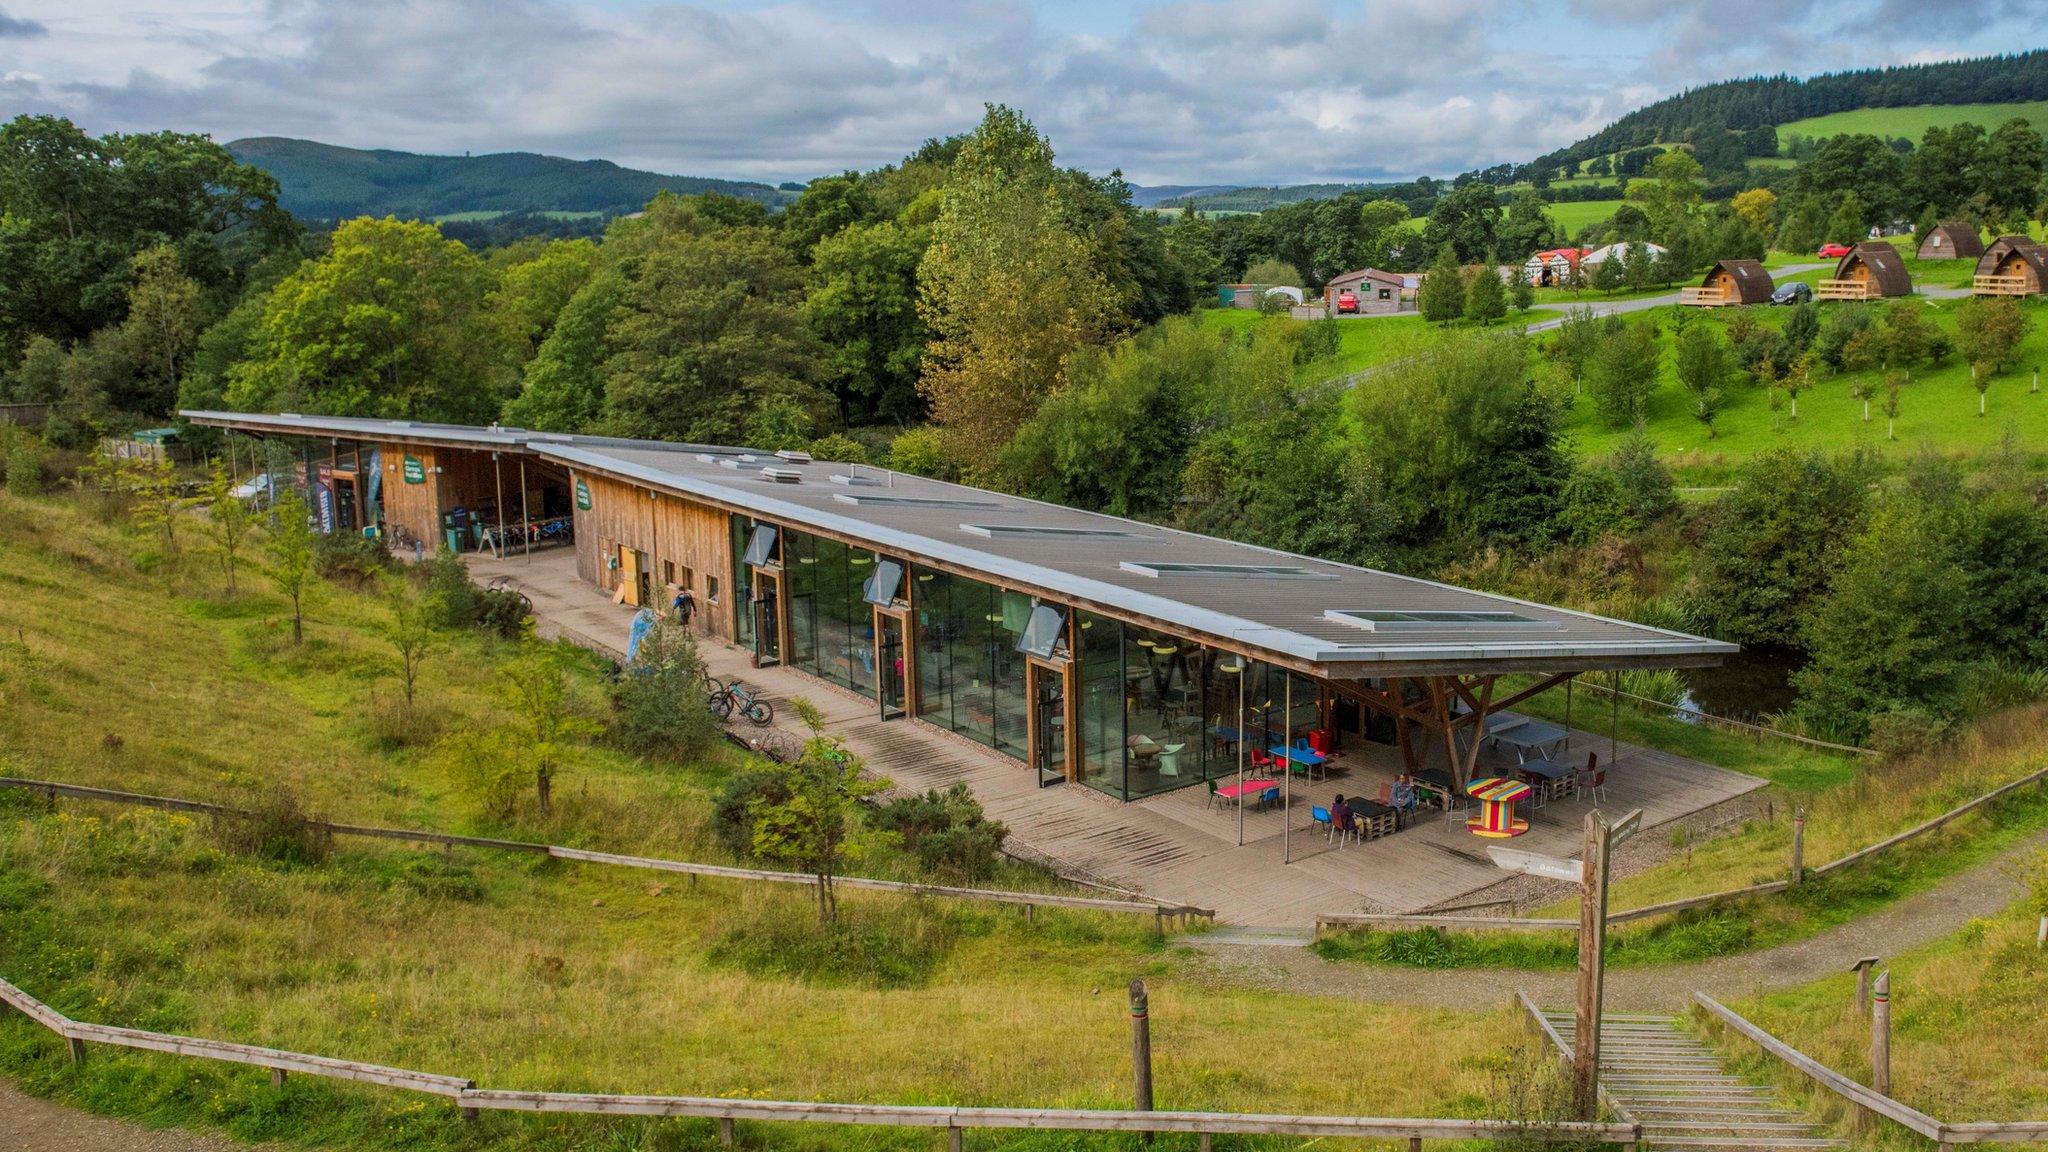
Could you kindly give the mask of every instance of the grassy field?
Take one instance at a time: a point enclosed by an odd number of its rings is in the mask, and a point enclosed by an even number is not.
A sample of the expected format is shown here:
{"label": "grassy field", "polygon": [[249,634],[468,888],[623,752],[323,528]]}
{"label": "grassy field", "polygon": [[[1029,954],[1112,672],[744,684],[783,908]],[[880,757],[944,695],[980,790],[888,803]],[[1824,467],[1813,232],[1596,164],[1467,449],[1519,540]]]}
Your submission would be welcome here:
{"label": "grassy field", "polygon": [[[2048,1001],[2048,953],[2036,946],[2037,916],[2048,912],[2048,853],[2033,863],[2030,898],[2000,916],[1974,922],[1952,938],[1887,959],[1892,975],[1892,1095],[1946,1122],[2001,1121],[2048,1118],[2048,1029],[2043,1026],[2041,1006]],[[1870,1024],[1853,1012],[1854,979],[1844,974],[1803,988],[1758,997],[1731,1007],[1807,1054],[1861,1082],[1869,1083]],[[1794,1093],[1811,1090],[1740,1037],[1729,1038],[1726,1047],[1761,1074],[1777,1077]],[[1887,1131],[1883,1147],[1925,1148],[1922,1141]],[[1840,1101],[1824,1094],[1817,1097],[1821,1114],[1842,1114]]]}
{"label": "grassy field", "polygon": [[1904,137],[1917,143],[1927,128],[1937,126],[1945,128],[1968,122],[1980,125],[1988,132],[2014,117],[2027,119],[2037,126],[2048,124],[2048,100],[2024,103],[1935,105],[1860,109],[1799,120],[1779,125],[1778,132],[1781,141],[1795,135],[1816,138],[1848,133],[1870,133],[1887,139]]}
{"label": "grassy field", "polygon": [[1576,237],[1582,229],[1605,220],[1625,201],[1618,199],[1608,200],[1570,201],[1548,204],[1547,210],[1560,229],[1569,236]]}
{"label": "grassy field", "polygon": [[[1494,1001],[1460,1014],[1332,1001],[1217,978],[1203,960],[1151,938],[1149,921],[1042,912],[1033,923],[994,909],[847,892],[843,934],[821,937],[805,894],[652,880],[646,875],[499,854],[430,852],[345,842],[321,863],[280,864],[236,854],[207,825],[181,816],[0,795],[0,973],[74,1017],[462,1074],[490,1086],[921,1103],[1112,1106],[1128,1098],[1128,1030],[1120,990],[1135,975],[1151,981],[1161,1107],[1431,1115],[1482,1113],[1522,1031]],[[98,524],[69,500],[0,500],[0,771],[165,794],[234,797],[239,787],[285,783],[328,818],[474,831],[717,860],[707,829],[711,797],[740,762],[724,752],[686,765],[652,765],[595,741],[574,746],[556,787],[557,815],[487,815],[474,793],[462,737],[503,724],[492,679],[509,654],[504,644],[451,635],[428,665],[422,697],[444,739],[394,744],[382,716],[395,689],[379,598],[326,586],[310,608],[306,648],[291,649],[282,600],[251,570],[238,600],[224,600],[187,527],[182,561],[126,528]],[[709,1123],[523,1118],[494,1114],[465,1126],[445,1104],[296,1077],[278,1094],[261,1072],[102,1049],[74,1070],[53,1039],[13,1014],[0,1021],[0,1068],[32,1091],[95,1110],[326,1149],[531,1149],[537,1152],[624,1152],[711,1147]],[[930,1135],[907,1130],[743,1129],[743,1139],[802,1150],[927,1148]],[[598,670],[585,662],[573,674],[572,710],[602,712]],[[1060,1136],[1006,1144],[1046,1150],[1128,1146]],[[894,875],[915,865],[886,850],[861,870]],[[1360,1037],[1372,1037],[1371,1075],[1334,1074],[1358,1064]],[[1014,865],[998,882],[1057,884]]]}
{"label": "grassy field", "polygon": [[[1968,458],[1996,448],[2009,433],[2037,458],[2048,441],[2048,391],[2031,392],[2031,366],[2048,363],[2048,305],[2033,301],[2025,305],[2033,325],[2019,352],[2017,367],[1993,379],[1988,392],[1988,416],[1980,417],[1969,368],[1954,354],[1940,366],[1919,368],[1902,395],[1895,439],[1887,439],[1887,423],[1879,405],[1873,402],[1869,421],[1851,391],[1856,375],[1823,378],[1799,396],[1797,420],[1781,393],[1775,404],[1767,389],[1745,384],[1727,389],[1727,403],[1712,434],[1688,414],[1684,392],[1676,381],[1668,348],[1648,410],[1647,426],[1660,451],[1688,483],[1714,483],[1725,477],[1730,466],[1762,450],[1779,447],[1812,448],[1834,451],[1863,446],[1895,460],[1927,448]],[[1597,417],[1590,396],[1573,396],[1568,427],[1578,451],[1592,455],[1610,451],[1627,432],[1605,426]],[[1936,302],[1935,323],[1953,333],[1956,303]],[[1766,323],[1781,324],[1786,310],[1764,307],[1750,310]],[[1707,322],[1726,323],[1733,309],[1702,313]],[[1658,309],[1644,315],[1668,326],[1672,309]],[[1874,386],[1878,372],[1861,377]]]}
{"label": "grassy field", "polygon": [[[1441,337],[1415,312],[1392,316],[1375,316],[1339,319],[1339,351],[1333,360],[1303,367],[1299,375],[1305,380],[1352,373],[1403,356]],[[1244,329],[1274,321],[1252,310],[1215,308],[1202,310],[1198,315],[1204,326]]]}

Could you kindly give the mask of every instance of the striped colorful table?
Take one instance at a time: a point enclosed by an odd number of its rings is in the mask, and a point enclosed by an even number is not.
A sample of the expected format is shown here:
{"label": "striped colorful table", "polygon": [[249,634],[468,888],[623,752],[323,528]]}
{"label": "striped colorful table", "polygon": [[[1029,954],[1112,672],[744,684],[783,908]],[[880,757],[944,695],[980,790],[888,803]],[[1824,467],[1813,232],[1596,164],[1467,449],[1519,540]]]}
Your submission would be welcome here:
{"label": "striped colorful table", "polygon": [[1501,778],[1486,778],[1470,782],[1467,793],[1480,802],[1480,812],[1467,820],[1467,829],[1477,836],[1489,838],[1509,838],[1526,833],[1529,828],[1528,821],[1514,817],[1514,803],[1531,797],[1532,789],[1523,782]]}

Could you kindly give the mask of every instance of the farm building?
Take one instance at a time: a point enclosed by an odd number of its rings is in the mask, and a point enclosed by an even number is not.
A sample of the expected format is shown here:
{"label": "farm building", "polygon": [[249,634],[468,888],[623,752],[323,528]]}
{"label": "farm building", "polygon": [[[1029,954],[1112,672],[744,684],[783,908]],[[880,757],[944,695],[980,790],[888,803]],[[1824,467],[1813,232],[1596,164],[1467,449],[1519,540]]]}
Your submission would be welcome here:
{"label": "farm building", "polygon": [[2022,235],[2005,235],[1997,238],[1978,260],[1973,281],[1973,294],[1995,296],[2019,296],[2040,294],[2048,280],[2048,250],[2029,237]]}
{"label": "farm building", "polygon": [[[190,422],[282,442],[381,476],[387,493],[365,522],[395,539],[402,526],[434,547],[476,548],[471,535],[438,533],[447,507],[465,505],[521,551],[533,539],[524,526],[536,508],[563,509],[572,523],[574,575],[593,595],[659,609],[684,587],[693,591],[706,637],[749,650],[757,666],[777,665],[866,699],[880,722],[932,725],[1011,758],[1024,785],[1077,784],[1125,801],[1221,781],[1274,756],[1306,765],[1378,742],[1413,765],[1432,750],[1463,785],[1485,740],[1506,740],[1495,713],[1590,669],[1712,666],[1737,649],[1723,642],[866,466],[819,462],[799,453],[358,418],[187,411]],[[562,566],[573,557],[561,550],[530,562]]]}
{"label": "farm building", "polygon": [[1916,254],[1917,259],[1926,260],[1976,258],[1983,255],[1985,248],[1980,234],[1975,225],[1965,222],[1944,222],[1931,229],[1920,239]]}
{"label": "farm building", "polygon": [[1898,251],[1890,242],[1868,241],[1859,244],[1840,260],[1832,278],[1824,278],[1818,282],[1816,295],[1819,300],[1864,300],[1906,296],[1912,293],[1912,279]]}
{"label": "farm building", "polygon": [[1578,248],[1560,248],[1536,252],[1531,255],[1523,267],[1525,277],[1532,286],[1541,287],[1565,285],[1569,281],[1572,271],[1590,250]]}
{"label": "farm building", "polygon": [[1680,303],[1701,306],[1745,305],[1768,302],[1774,288],[1773,280],[1769,272],[1756,260],[1719,260],[1709,269],[1700,286],[1686,288],[1681,291]]}
{"label": "farm building", "polygon": [[1357,299],[1357,311],[1362,314],[1380,314],[1400,311],[1404,305],[1405,279],[1401,274],[1368,268],[1337,276],[1327,284],[1323,294],[1325,306],[1334,314],[1337,310],[1337,298],[1342,292],[1351,291]]}
{"label": "farm building", "polygon": [[1618,242],[1584,252],[1579,261],[1581,266],[1590,270],[1611,259],[1619,257],[1625,260],[1634,260],[1646,255],[1653,257],[1661,257],[1667,252],[1663,246],[1648,242]]}

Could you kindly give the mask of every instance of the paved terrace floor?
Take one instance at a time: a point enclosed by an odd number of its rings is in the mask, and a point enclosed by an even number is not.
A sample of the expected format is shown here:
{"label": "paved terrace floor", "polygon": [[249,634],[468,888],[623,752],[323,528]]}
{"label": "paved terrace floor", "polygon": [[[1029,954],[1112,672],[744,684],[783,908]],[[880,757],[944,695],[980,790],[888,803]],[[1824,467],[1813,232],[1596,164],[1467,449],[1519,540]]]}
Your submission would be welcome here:
{"label": "paved terrace floor", "polygon": [[[966,782],[991,816],[1009,826],[1013,844],[1055,862],[1064,871],[1163,900],[1216,909],[1223,923],[1294,928],[1309,927],[1319,913],[1416,911],[1457,902],[1506,878],[1462,823],[1424,813],[1398,834],[1335,848],[1311,825],[1311,805],[1329,803],[1335,794],[1375,796],[1398,762],[1396,750],[1371,743],[1335,759],[1331,779],[1292,783],[1291,816],[1279,809],[1246,810],[1242,846],[1235,809],[1213,807],[1201,784],[1127,804],[1075,783],[1041,789],[1026,766],[940,729],[907,720],[880,721],[874,701],[786,668],[753,669],[746,650],[710,642],[702,650],[714,676],[743,679],[778,704],[777,725],[798,730],[786,699],[805,696],[822,709],[831,728],[876,773],[905,788],[920,790]],[[1641,806],[1646,828],[1664,824],[1764,786],[1764,780],[1624,742],[1610,762],[1608,738],[1580,730],[1572,735],[1575,760],[1596,749],[1610,765],[1604,808],[1617,814]],[[478,580],[514,585],[531,599],[542,635],[564,637],[619,657],[634,613],[576,577],[573,552],[562,550],[500,560],[485,554],[467,557]],[[1512,841],[1513,847],[1563,856],[1576,856],[1589,801],[1568,799],[1517,810],[1530,821],[1530,832]],[[1489,749],[1481,753],[1480,770],[1513,763]]]}

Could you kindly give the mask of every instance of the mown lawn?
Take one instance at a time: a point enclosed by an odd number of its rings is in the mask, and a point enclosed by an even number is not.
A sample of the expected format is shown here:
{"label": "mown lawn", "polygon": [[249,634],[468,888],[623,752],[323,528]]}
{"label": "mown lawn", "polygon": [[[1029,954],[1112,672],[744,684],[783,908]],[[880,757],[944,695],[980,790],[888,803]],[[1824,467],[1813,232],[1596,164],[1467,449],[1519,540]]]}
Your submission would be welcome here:
{"label": "mown lawn", "polygon": [[[1161,1107],[1404,1115],[1482,1114],[1522,1032],[1496,999],[1459,1013],[1340,1002],[1211,978],[1206,962],[1152,937],[1150,920],[1042,911],[1029,923],[1012,910],[845,892],[843,932],[819,935],[807,893],[676,879],[488,852],[445,853],[345,840],[323,861],[287,864],[236,854],[206,820],[0,792],[0,974],[75,1017],[418,1068],[509,1088],[680,1093],[879,1102],[1108,1107],[1128,1101],[1127,981],[1149,979]],[[395,688],[376,597],[329,587],[312,604],[307,649],[291,651],[280,599],[249,569],[242,598],[222,601],[200,556],[173,563],[127,529],[94,524],[67,500],[0,500],[0,771],[202,799],[281,782],[329,817],[495,833],[691,858],[719,858],[707,831],[712,796],[742,762],[722,751],[695,763],[657,766],[594,741],[575,748],[557,785],[557,816],[485,814],[468,776],[459,736],[503,724],[492,683],[506,646],[450,636],[429,665],[423,696],[446,740],[394,746],[377,716]],[[466,1126],[445,1103],[294,1076],[279,1094],[260,1071],[99,1048],[75,1070],[54,1039],[12,1013],[0,1022],[0,1069],[34,1092],[95,1110],[326,1149],[523,1149],[584,1152],[712,1147],[709,1123],[486,1116]],[[802,1149],[928,1148],[927,1132],[741,1126],[749,1144]],[[576,669],[573,708],[601,715],[601,680],[589,663]],[[1128,1142],[1059,1136],[1006,1141],[1006,1148],[1123,1148]],[[907,875],[916,864],[884,847],[862,870]],[[1013,865],[998,883],[1059,885]]]}

